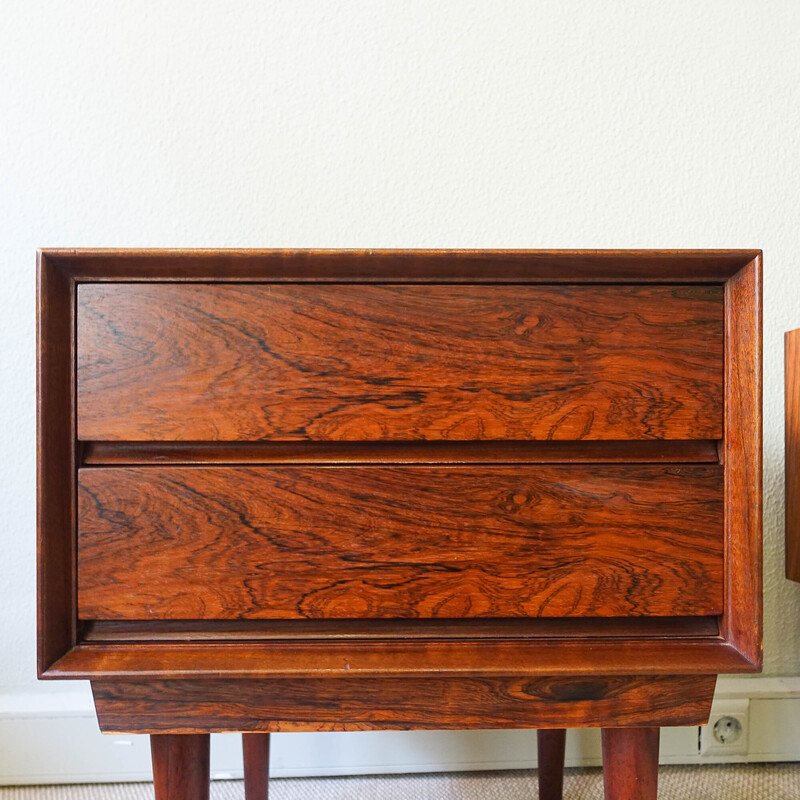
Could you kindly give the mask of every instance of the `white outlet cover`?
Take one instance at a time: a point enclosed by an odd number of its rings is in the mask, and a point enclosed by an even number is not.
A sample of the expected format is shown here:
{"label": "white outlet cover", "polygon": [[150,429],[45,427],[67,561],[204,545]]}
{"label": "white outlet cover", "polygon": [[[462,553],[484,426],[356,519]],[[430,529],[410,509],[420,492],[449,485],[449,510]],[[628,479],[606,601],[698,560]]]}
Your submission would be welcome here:
{"label": "white outlet cover", "polygon": [[[700,756],[718,756],[747,755],[748,751],[749,725],[749,699],[722,699],[713,703],[708,724],[700,728]],[[718,742],[714,735],[714,726],[722,717],[731,717],[739,721],[742,727],[742,735],[734,742],[725,744]]]}

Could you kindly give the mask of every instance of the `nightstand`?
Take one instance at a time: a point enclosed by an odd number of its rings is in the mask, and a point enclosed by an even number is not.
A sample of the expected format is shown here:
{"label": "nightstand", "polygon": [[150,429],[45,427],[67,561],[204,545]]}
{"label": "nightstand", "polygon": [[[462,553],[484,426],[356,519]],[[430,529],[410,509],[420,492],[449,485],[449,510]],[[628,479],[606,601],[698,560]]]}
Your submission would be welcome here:
{"label": "nightstand", "polygon": [[157,798],[196,800],[208,793],[208,733],[245,732],[248,798],[265,798],[269,732],[392,729],[540,728],[542,797],[560,796],[564,728],[603,727],[607,799],[655,798],[659,725],[702,725],[708,715],[718,672],[757,672],[761,663],[761,256],[759,251],[426,251],[46,250],[39,255],[39,666],[41,678],[90,678],[102,731],[151,734]]}

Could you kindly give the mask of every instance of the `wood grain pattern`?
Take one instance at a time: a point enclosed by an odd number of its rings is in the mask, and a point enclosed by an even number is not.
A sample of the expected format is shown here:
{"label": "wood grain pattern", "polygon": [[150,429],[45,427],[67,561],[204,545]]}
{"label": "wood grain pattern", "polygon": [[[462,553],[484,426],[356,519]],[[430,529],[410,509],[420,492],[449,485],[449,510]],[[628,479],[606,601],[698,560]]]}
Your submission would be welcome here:
{"label": "wood grain pattern", "polygon": [[656,800],[657,796],[659,745],[660,731],[659,727],[628,728],[614,727],[602,729],[602,738],[604,785],[604,793],[606,800]]}
{"label": "wood grain pattern", "polygon": [[551,467],[491,468],[341,467],[153,467],[81,469],[80,474],[78,538],[78,615],[84,619],[376,618],[417,617],[424,618],[711,615],[722,611],[722,469],[714,466]]}
{"label": "wood grain pattern", "polygon": [[762,632],[763,624],[762,575],[762,292],[761,259],[760,254],[726,283],[726,371],[725,432],[723,446],[723,458],[725,473],[725,531],[726,592],[725,611],[721,620],[721,634],[751,660],[754,671],[760,671],[763,659]]}
{"label": "wood grain pattern", "polygon": [[78,433],[83,440],[306,440],[329,441],[603,439],[720,439],[722,434],[723,294],[720,286],[458,286],[82,284],[78,293]]}
{"label": "wood grain pattern", "polygon": [[513,728],[626,726],[669,725],[698,725],[707,722],[716,680],[714,675],[683,677],[647,676],[596,676],[575,678],[444,678],[431,675],[418,678],[342,678],[247,680],[227,680],[91,681],[100,728],[107,733],[158,731],[177,733],[233,731],[267,732],[393,729]]}
{"label": "wood grain pattern", "polygon": [[786,548],[786,576],[790,579],[800,582],[800,329],[786,332],[785,339],[785,497],[786,509],[785,526]]}

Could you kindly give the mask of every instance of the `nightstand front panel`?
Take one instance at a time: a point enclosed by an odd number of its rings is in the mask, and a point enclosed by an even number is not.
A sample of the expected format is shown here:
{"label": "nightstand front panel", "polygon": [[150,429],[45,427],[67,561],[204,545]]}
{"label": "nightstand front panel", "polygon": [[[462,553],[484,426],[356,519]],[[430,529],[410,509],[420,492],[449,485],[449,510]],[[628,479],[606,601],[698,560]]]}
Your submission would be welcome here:
{"label": "nightstand front panel", "polygon": [[566,678],[429,676],[404,677],[287,679],[221,681],[217,680],[95,681],[91,682],[101,730],[108,733],[224,731],[302,731],[536,728],[549,727],[556,718],[570,727],[631,726],[652,724],[654,712],[662,725],[699,725],[707,722],[716,681],[715,675],[665,676],[582,676]]}
{"label": "nightstand front panel", "polygon": [[177,619],[261,619],[682,616],[720,614],[723,608],[723,471],[719,465],[596,465],[327,467],[249,466],[84,468],[79,473],[78,544],[78,605],[81,619],[112,620]]}
{"label": "nightstand front panel", "polygon": [[101,441],[320,441],[339,442],[540,440],[721,439],[723,431],[723,286],[693,285],[435,285],[98,283],[77,287],[77,421],[79,439]]}

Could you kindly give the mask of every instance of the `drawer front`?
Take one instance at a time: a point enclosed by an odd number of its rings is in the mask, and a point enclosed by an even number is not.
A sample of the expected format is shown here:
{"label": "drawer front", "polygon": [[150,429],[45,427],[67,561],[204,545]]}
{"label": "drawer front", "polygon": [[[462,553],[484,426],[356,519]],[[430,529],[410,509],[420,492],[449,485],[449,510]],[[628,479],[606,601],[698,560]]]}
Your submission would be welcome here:
{"label": "drawer front", "polygon": [[722,437],[723,293],[722,286],[682,286],[290,285],[164,284],[81,284],[78,293],[78,435],[83,440],[154,441],[318,440],[323,441],[621,439],[717,439]]}
{"label": "drawer front", "polygon": [[446,467],[169,467],[83,468],[79,473],[78,601],[80,618],[103,620],[178,619],[421,618],[711,615],[721,613],[723,604],[723,480],[720,466],[594,466]]}

